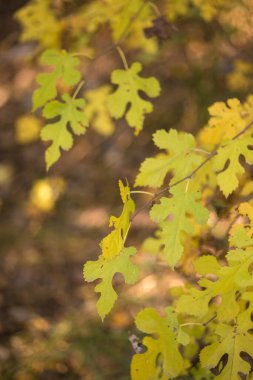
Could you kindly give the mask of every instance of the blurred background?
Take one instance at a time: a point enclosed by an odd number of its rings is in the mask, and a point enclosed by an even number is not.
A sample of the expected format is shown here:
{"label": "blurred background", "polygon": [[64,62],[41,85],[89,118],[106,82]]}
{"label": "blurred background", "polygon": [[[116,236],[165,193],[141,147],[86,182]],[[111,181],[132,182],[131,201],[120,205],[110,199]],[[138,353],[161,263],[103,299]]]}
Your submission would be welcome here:
{"label": "blurred background", "polygon": [[[128,245],[134,244],[140,251],[136,259],[141,268],[141,278],[136,285],[126,288],[120,276],[115,278],[115,285],[120,296],[113,311],[102,324],[95,309],[97,297],[94,291],[94,284],[85,284],[82,275],[83,264],[88,260],[95,260],[100,253],[99,242],[109,232],[108,223],[110,215],[120,215],[121,203],[118,190],[118,180],[127,178],[131,187],[143,159],[157,152],[150,137],[155,130],[170,127],[196,134],[209,118],[207,108],[213,103],[235,96],[243,101],[253,86],[253,2],[249,0],[240,2],[212,1],[202,2],[206,7],[197,5],[198,1],[154,1],[149,8],[148,14],[136,16],[121,46],[129,62],[141,61],[144,67],[143,76],[157,76],[162,86],[161,96],[153,101],[155,111],[146,117],[144,130],[136,137],[123,119],[115,124],[105,115],[102,123],[93,122],[83,137],[75,137],[74,147],[68,152],[64,152],[58,163],[47,174],[44,159],[45,146],[38,137],[44,122],[40,114],[31,112],[32,105],[31,98],[36,85],[35,76],[42,70],[37,59],[44,48],[63,48],[84,53],[94,57],[102,52],[102,56],[91,64],[84,58],[81,68],[85,79],[84,93],[109,83],[112,70],[123,66],[115,48],[103,54],[113,43],[109,21],[111,15],[106,0],[102,4],[105,15],[97,21],[98,1],[69,0],[35,1],[38,7],[34,15],[22,16],[21,10],[33,2],[22,0],[0,1],[0,247],[0,378],[20,380],[79,380],[129,380],[129,365],[134,351],[128,339],[128,333],[137,333],[133,324],[134,315],[143,307],[150,305],[161,308],[170,302],[169,288],[183,284],[184,278],[173,272],[154,256],[141,253],[140,247],[145,238],[151,234],[155,227],[149,219],[147,210],[141,211],[132,226]],[[138,208],[147,200],[143,194],[135,197]],[[55,18],[51,26],[48,14],[48,8]],[[60,33],[53,28],[61,22]]]}

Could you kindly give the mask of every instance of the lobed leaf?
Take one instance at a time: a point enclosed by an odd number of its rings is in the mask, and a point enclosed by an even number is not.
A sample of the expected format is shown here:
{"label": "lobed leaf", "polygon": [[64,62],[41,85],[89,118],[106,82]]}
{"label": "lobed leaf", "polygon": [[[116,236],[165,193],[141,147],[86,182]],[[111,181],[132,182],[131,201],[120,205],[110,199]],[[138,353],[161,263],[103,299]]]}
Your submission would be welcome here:
{"label": "lobed leaf", "polygon": [[73,138],[71,133],[68,129],[68,125],[74,134],[80,135],[85,133],[85,129],[88,125],[88,122],[84,114],[83,109],[85,105],[85,101],[82,99],[72,99],[68,94],[64,94],[62,97],[63,102],[55,100],[48,103],[43,110],[43,116],[49,120],[58,116],[59,120],[44,127],[41,132],[41,137],[43,141],[52,141],[51,145],[46,151],[46,155],[45,157],[47,166],[47,170],[58,160],[61,154],[61,149],[68,150],[73,146]]}
{"label": "lobed leaf", "polygon": [[243,106],[237,98],[227,99],[227,104],[223,102],[217,102],[212,105],[208,109],[210,116],[207,126],[200,131],[199,135],[199,139],[202,146],[211,149],[215,148],[219,144],[229,141],[246,126],[246,119],[242,116],[245,112]]}
{"label": "lobed leaf", "polygon": [[170,131],[160,130],[156,131],[153,135],[153,141],[158,148],[167,150],[166,154],[159,154],[152,158],[147,158],[141,165],[139,173],[136,178],[135,182],[135,186],[141,186],[160,187],[164,182],[166,176],[170,171],[173,175],[173,183],[183,178],[188,175],[200,164],[203,159],[194,151],[195,147],[195,141],[193,135],[183,132],[178,132],[172,128]]}
{"label": "lobed leaf", "polygon": [[101,293],[99,299],[97,303],[97,310],[102,320],[109,313],[113,306],[118,296],[113,287],[112,283],[115,273],[121,273],[124,277],[126,283],[131,284],[135,283],[138,277],[139,273],[139,269],[135,265],[131,263],[130,256],[132,256],[136,253],[136,249],[133,247],[129,247],[127,248],[123,248],[121,252],[116,256],[109,261],[102,255],[100,255],[97,261],[88,261],[84,266],[84,271],[83,273],[85,281],[90,282],[101,278],[101,282],[95,287],[95,292]]}
{"label": "lobed leaf", "polygon": [[[179,187],[171,188],[172,197],[168,198],[164,197],[160,199],[160,203],[153,206],[150,213],[150,216],[152,220],[160,224],[161,229],[160,242],[164,247],[164,254],[169,265],[173,268],[181,258],[184,249],[183,245],[184,239],[184,232],[191,235],[193,232],[192,222],[189,217],[190,214],[200,225],[206,223],[209,215],[208,210],[201,205],[201,203],[197,202],[201,196],[200,192],[188,192],[182,191]],[[170,215],[170,220],[167,219]]]}
{"label": "lobed leaf", "polygon": [[217,154],[213,160],[213,164],[214,170],[218,172],[217,177],[218,186],[223,193],[226,198],[235,190],[236,190],[239,184],[238,176],[242,175],[245,170],[239,160],[240,156],[244,156],[245,160],[248,164],[253,164],[253,152],[250,148],[253,144],[253,138],[249,136],[245,136],[238,139],[229,141],[223,145],[217,150]]}
{"label": "lobed leaf", "polygon": [[53,66],[53,70],[51,72],[43,73],[37,75],[36,80],[40,87],[34,92],[33,97],[33,111],[43,106],[50,100],[55,98],[57,94],[57,82],[60,78],[64,83],[65,85],[72,86],[76,84],[80,81],[81,77],[80,72],[76,68],[79,64],[79,59],[69,54],[65,51],[58,51],[54,49],[50,49],[45,51],[42,55],[40,60],[43,65]]}
{"label": "lobed leaf", "polygon": [[[217,368],[218,371],[217,380],[240,380],[243,375],[245,379],[251,370],[251,366],[247,359],[245,361],[243,354],[246,353],[253,359],[253,337],[250,331],[252,328],[252,323],[248,311],[246,310],[239,315],[234,326],[223,324],[218,325],[215,332],[219,337],[219,341],[207,346],[201,351],[200,356],[201,365],[206,368],[211,369]],[[222,360],[226,354],[227,359]]]}
{"label": "lobed leaf", "polygon": [[176,309],[178,312],[185,313],[203,318],[209,311],[209,302],[218,296],[221,300],[213,306],[217,309],[217,317],[222,321],[231,321],[237,316],[240,309],[237,299],[239,294],[243,293],[249,287],[253,285],[252,275],[253,251],[252,247],[243,250],[238,248],[229,252],[226,257],[228,262],[228,266],[221,266],[218,268],[219,265],[217,259],[211,259],[210,256],[202,256],[196,263],[196,269],[200,269],[200,273],[207,275],[211,271],[207,269],[211,260],[211,265],[214,270],[216,280],[210,280],[206,278],[201,278],[198,282],[201,288],[201,290],[194,288],[190,289],[187,295],[182,295],[178,301]]}
{"label": "lobed leaf", "polygon": [[[111,116],[117,119],[122,118],[126,112],[126,119],[130,127],[135,128],[135,134],[137,135],[143,127],[145,114],[153,112],[153,107],[152,103],[140,97],[139,91],[143,91],[148,97],[154,98],[158,96],[160,92],[160,86],[158,81],[155,77],[145,78],[140,78],[139,73],[142,69],[142,65],[136,61],[128,70],[114,70],[111,77],[112,83],[117,85],[118,87],[116,91],[108,97],[108,105]],[[130,105],[128,110],[126,111],[128,105]]]}
{"label": "lobed leaf", "polygon": [[248,203],[241,203],[238,209],[240,214],[246,217],[248,217],[249,221],[249,223],[244,221],[244,223],[242,224],[234,224],[230,230],[229,239],[230,246],[234,247],[244,248],[248,247],[253,246],[253,207]]}
{"label": "lobed leaf", "polygon": [[184,360],[179,350],[179,344],[187,345],[189,342],[189,337],[182,329],[179,324],[176,316],[173,311],[172,307],[167,307],[165,317],[160,316],[154,308],[147,308],[139,312],[135,320],[136,325],[138,329],[145,333],[154,334],[157,338],[147,337],[143,338],[143,344],[147,347],[147,351],[144,353],[134,355],[131,365],[131,372],[132,380],[152,380],[158,378],[163,380],[174,377],[180,374],[184,367]]}
{"label": "lobed leaf", "polygon": [[52,11],[51,4],[51,0],[33,0],[33,1],[24,6],[15,13],[15,18],[21,23],[22,29],[20,40],[24,42],[29,41],[38,41],[43,48],[47,48],[58,47],[60,44],[60,40],[62,28],[62,22],[56,18],[55,14]]}

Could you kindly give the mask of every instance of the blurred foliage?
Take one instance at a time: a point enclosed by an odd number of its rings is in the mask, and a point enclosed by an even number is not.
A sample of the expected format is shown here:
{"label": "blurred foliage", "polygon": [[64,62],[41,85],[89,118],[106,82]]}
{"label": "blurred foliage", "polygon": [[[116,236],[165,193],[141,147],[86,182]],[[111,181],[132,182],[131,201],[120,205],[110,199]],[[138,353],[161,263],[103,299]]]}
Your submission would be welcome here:
{"label": "blurred foliage", "polygon": [[[226,248],[225,238],[235,215],[228,209],[221,194],[215,193],[210,222],[211,231],[202,245],[193,239],[187,243],[191,252],[182,265],[182,273],[177,275],[168,271],[157,257],[148,256],[137,258],[142,264],[141,280],[130,289],[125,288],[120,277],[116,279],[116,288],[121,290],[122,297],[113,313],[103,327],[94,313],[96,299],[91,286],[83,284],[82,273],[83,262],[97,257],[99,240],[108,233],[107,221],[109,212],[118,215],[120,201],[116,184],[119,178],[127,178],[133,183],[137,166],[155,151],[150,137],[157,128],[172,128],[196,134],[202,126],[207,124],[209,106],[216,101],[220,102],[237,97],[242,101],[239,105],[231,100],[226,106],[232,110],[244,102],[247,94],[253,91],[253,25],[252,21],[253,5],[251,0],[160,0],[148,2],[142,10],[143,1],[107,0],[102,1],[64,0],[13,1],[0,3],[0,122],[1,128],[0,151],[0,216],[1,220],[0,241],[1,247],[0,294],[0,375],[2,379],[33,380],[81,379],[86,380],[129,380],[129,364],[134,351],[127,339],[127,330],[133,330],[132,319],[144,304],[161,308],[173,297],[167,293],[170,287],[182,285],[193,273],[192,262],[200,249],[204,253],[217,251],[221,258]],[[79,54],[80,66],[85,82],[82,91],[87,102],[86,112],[92,128],[88,130],[85,137],[77,137],[73,149],[63,155],[50,174],[46,177],[43,155],[44,148],[38,139],[41,129],[45,123],[39,113],[30,114],[32,93],[36,87],[35,78],[40,71],[39,55],[46,48],[63,49]],[[134,141],[132,131],[123,120],[113,123],[105,104],[105,97],[112,89],[109,84],[111,71],[123,67],[115,47],[119,41],[129,63],[138,60],[144,63],[143,77],[157,76],[162,88],[162,96],[153,101],[156,112],[147,116],[144,129]],[[133,225],[129,238],[131,243],[138,245],[155,229],[143,211]],[[211,120],[197,137],[213,146],[217,143],[212,134],[212,119],[222,116],[222,107],[209,108]],[[195,367],[184,379],[207,379],[209,375]],[[57,89],[60,96],[72,85],[57,78]],[[252,189],[249,185],[238,190],[245,197],[251,197]],[[222,120],[222,137],[227,137],[226,126],[229,120]],[[192,351],[197,353],[202,343],[200,339],[199,347],[193,344]],[[146,201],[145,195],[140,195],[139,206]],[[210,194],[206,188],[205,196],[208,201]]]}

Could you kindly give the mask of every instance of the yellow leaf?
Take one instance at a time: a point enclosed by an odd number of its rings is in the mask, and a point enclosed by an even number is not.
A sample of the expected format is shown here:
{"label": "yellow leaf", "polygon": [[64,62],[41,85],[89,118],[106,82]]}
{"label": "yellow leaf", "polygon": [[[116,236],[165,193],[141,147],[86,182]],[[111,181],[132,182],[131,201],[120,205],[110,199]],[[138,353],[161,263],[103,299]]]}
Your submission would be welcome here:
{"label": "yellow leaf", "polygon": [[97,89],[88,91],[84,94],[87,101],[85,112],[87,118],[90,122],[92,127],[99,133],[105,136],[108,136],[112,134],[114,130],[114,124],[112,120],[108,110],[107,103],[108,96],[111,91],[111,86],[107,85],[103,85]]}
{"label": "yellow leaf", "polygon": [[38,140],[39,138],[41,127],[41,122],[37,117],[30,115],[26,115],[22,116],[17,119],[15,127],[16,131],[16,141],[21,144],[25,144]]}
{"label": "yellow leaf", "polygon": [[64,191],[65,187],[65,183],[63,179],[59,177],[55,177],[53,178],[48,178],[39,180],[35,182],[30,192],[29,199],[30,205],[44,212],[49,212],[53,210],[56,201],[59,197]]}
{"label": "yellow leaf", "polygon": [[239,184],[239,179],[245,170],[239,160],[240,156],[243,155],[245,160],[248,164],[253,164],[253,151],[249,149],[249,146],[253,145],[253,137],[243,137],[233,140],[229,141],[222,146],[217,150],[217,155],[213,158],[214,170],[218,172],[217,177],[217,181],[221,191],[222,191],[226,198],[235,190],[236,190]]}
{"label": "yellow leaf", "polygon": [[228,99],[227,104],[223,102],[217,102],[208,108],[210,118],[207,126],[199,132],[198,140],[202,146],[208,149],[212,149],[217,145],[223,142],[230,140],[246,126],[246,121],[243,116],[244,110],[243,106],[238,99],[232,98],[234,99]]}
{"label": "yellow leaf", "polygon": [[21,41],[25,42],[34,40],[39,42],[43,48],[56,47],[60,47],[60,38],[62,26],[60,21],[56,19],[55,15],[50,7],[52,2],[49,0],[36,0],[23,7],[17,12],[16,12],[15,16],[21,24],[22,28]]}
{"label": "yellow leaf", "polygon": [[113,227],[113,231],[100,241],[100,246],[102,250],[102,254],[106,260],[111,260],[121,252],[123,248],[131,222],[131,216],[135,210],[135,205],[130,195],[130,190],[128,186],[124,186],[120,180],[119,182],[120,192],[122,200],[124,205],[122,213],[119,217],[111,216],[109,223],[109,227]]}

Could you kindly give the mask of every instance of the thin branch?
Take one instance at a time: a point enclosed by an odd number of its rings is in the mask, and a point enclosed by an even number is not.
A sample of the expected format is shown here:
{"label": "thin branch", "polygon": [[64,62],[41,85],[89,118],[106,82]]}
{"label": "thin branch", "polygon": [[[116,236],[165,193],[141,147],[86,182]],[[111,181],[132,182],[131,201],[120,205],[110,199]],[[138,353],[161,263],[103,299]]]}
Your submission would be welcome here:
{"label": "thin branch", "polygon": [[72,99],[75,99],[80,90],[83,86],[85,82],[83,81],[81,81],[78,86],[77,89],[76,89],[74,94],[73,95]]}
{"label": "thin branch", "polygon": [[120,56],[123,63],[123,65],[126,71],[130,70],[129,69],[129,68],[125,55],[122,50],[118,45],[116,48]]}
{"label": "thin branch", "polygon": [[144,194],[154,196],[154,193],[149,192],[145,191],[130,191],[130,194]]}

